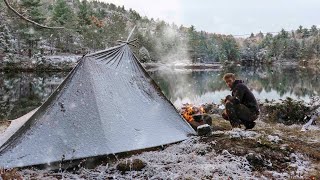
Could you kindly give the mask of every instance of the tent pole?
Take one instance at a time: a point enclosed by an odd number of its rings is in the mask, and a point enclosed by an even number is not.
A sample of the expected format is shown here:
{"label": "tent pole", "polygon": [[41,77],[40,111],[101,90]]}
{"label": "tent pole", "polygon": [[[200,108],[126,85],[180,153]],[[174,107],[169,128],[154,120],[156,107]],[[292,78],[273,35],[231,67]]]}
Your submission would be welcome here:
{"label": "tent pole", "polygon": [[132,35],[136,27],[136,24],[131,31],[126,41],[127,42],[128,42]]}

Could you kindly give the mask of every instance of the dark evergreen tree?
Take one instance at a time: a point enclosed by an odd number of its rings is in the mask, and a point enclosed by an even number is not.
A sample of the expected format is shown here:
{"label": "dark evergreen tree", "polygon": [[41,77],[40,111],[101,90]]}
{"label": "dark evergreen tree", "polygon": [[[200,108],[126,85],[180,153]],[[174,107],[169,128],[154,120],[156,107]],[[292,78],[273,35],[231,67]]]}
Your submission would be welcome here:
{"label": "dark evergreen tree", "polygon": [[[40,29],[34,27],[29,25],[30,24],[25,24],[25,22],[21,22],[21,29],[22,37],[25,39],[26,43],[26,47],[28,51],[28,57],[32,57],[34,53],[34,51],[38,49],[38,42],[40,41],[41,37]],[[32,20],[38,23],[43,23],[45,19],[41,6],[40,0],[21,0],[21,7],[26,10],[27,16]]]}
{"label": "dark evergreen tree", "polygon": [[79,7],[78,17],[79,19],[79,24],[80,26],[89,25],[91,24],[91,21],[92,11],[89,4],[88,4],[87,0],[84,0],[80,2]]}
{"label": "dark evergreen tree", "polygon": [[74,20],[75,22],[75,18],[73,13],[71,9],[68,4],[67,4],[65,0],[57,0],[55,3],[53,10],[53,15],[52,20],[59,24],[59,25],[66,26],[75,25]]}
{"label": "dark evergreen tree", "polygon": [[310,30],[311,35],[313,36],[317,36],[319,31],[318,30],[316,26],[317,25],[313,25]]}

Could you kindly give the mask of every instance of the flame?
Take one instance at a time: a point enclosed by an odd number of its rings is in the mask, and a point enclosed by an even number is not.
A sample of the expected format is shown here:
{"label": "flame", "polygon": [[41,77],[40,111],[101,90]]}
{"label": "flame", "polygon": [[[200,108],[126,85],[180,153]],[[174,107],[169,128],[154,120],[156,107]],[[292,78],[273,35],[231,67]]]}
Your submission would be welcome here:
{"label": "flame", "polygon": [[206,113],[202,105],[200,108],[201,115],[202,114]]}
{"label": "flame", "polygon": [[193,109],[191,104],[184,104],[184,107],[182,107],[182,113],[181,113],[184,118],[189,122],[190,122],[194,120],[192,116],[193,112]]}
{"label": "flame", "polygon": [[192,115],[199,114],[204,114],[205,112],[204,108],[202,106],[200,107],[196,107],[191,104],[187,104],[189,103],[185,104],[182,105],[184,105],[181,109],[181,114],[184,118],[186,120],[189,122],[194,121],[194,119]]}

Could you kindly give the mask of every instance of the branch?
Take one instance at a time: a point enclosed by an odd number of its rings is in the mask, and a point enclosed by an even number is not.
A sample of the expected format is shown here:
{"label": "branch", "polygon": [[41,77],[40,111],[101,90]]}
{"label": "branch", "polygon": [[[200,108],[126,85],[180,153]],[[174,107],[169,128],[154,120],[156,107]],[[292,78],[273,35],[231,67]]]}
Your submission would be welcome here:
{"label": "branch", "polygon": [[18,12],[11,6],[10,5],[7,0],[4,0],[5,3],[7,7],[17,15],[24,20],[33,24],[42,28],[53,29],[64,29],[64,27],[51,27],[40,24],[25,17]]}

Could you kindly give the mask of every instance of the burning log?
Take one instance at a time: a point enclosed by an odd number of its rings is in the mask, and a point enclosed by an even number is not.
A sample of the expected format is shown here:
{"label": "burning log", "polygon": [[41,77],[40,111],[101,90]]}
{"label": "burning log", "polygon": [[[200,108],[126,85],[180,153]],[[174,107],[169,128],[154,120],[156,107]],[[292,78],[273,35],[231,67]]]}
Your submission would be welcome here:
{"label": "burning log", "polygon": [[206,114],[204,109],[203,106],[198,107],[194,106],[191,104],[184,104],[184,105],[181,109],[181,114],[192,127],[193,129],[197,130],[197,127],[205,124],[212,125],[212,118],[208,115]]}

